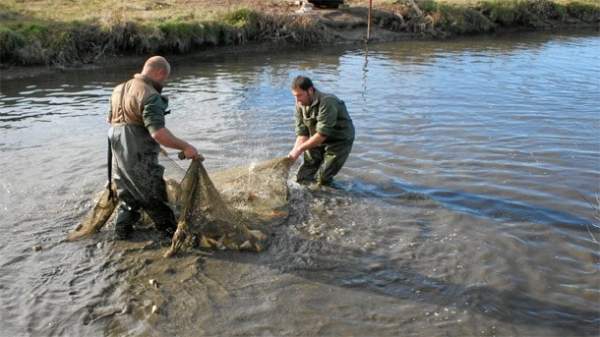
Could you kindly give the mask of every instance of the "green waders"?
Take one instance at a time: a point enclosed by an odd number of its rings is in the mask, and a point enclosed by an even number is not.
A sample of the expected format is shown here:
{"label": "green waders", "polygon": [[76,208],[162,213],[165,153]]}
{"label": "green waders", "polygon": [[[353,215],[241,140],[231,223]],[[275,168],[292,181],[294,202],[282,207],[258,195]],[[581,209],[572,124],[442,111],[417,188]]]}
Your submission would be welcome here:
{"label": "green waders", "polygon": [[303,157],[304,161],[297,173],[297,181],[301,183],[315,181],[320,185],[329,185],[333,182],[333,177],[340,171],[348,157],[352,148],[353,141],[346,141],[327,144],[305,151]]}
{"label": "green waders", "polygon": [[119,124],[111,127],[109,133],[109,137],[113,153],[113,180],[117,188],[117,194],[121,202],[115,224],[115,234],[118,239],[126,239],[133,228],[133,224],[139,220],[140,216],[139,212],[142,208],[153,221],[158,230],[171,234],[176,230],[176,222],[173,212],[167,203],[166,185],[163,179],[164,168],[158,162],[160,147],[150,135],[146,128],[140,125],[130,124]]}

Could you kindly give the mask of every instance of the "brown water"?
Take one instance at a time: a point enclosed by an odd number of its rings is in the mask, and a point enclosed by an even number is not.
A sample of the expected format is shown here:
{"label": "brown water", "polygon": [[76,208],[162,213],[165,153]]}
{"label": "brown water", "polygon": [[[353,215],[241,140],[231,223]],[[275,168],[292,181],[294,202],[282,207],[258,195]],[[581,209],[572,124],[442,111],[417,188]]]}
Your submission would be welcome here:
{"label": "brown water", "polygon": [[[165,93],[170,96],[173,113],[168,116],[168,127],[200,148],[209,172],[285,155],[293,144],[293,99],[288,88],[291,78],[300,73],[312,76],[318,87],[345,100],[356,125],[357,137],[351,157],[339,176],[340,190],[309,191],[290,181],[290,219],[275,229],[270,248],[262,254],[219,252],[209,255],[191,254],[167,261],[159,257],[164,250],[151,230],[144,231],[131,243],[113,243],[109,227],[91,239],[73,243],[64,242],[66,235],[82,218],[105,179],[105,117],[111,88],[134,73],[136,67],[74,72],[0,83],[0,230],[0,336],[568,336],[594,336],[600,333],[600,229],[597,197],[600,193],[600,36],[594,35],[530,35],[435,42],[408,42],[370,46],[368,53],[362,48],[346,47],[220,57],[213,59],[184,58],[174,64],[175,74]],[[160,288],[149,285],[148,279],[158,279]],[[150,313],[156,303],[160,313]]]}

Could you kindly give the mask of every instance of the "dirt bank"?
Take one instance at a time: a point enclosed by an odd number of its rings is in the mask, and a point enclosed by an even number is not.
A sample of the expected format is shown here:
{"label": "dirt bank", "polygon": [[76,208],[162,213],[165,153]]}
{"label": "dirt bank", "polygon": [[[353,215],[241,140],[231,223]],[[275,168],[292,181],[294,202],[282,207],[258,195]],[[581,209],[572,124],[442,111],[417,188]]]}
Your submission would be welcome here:
{"label": "dirt bank", "polygon": [[[48,14],[47,1],[33,1],[24,6],[15,0],[0,7],[0,79],[20,77],[58,69],[114,63],[117,56],[144,57],[150,54],[187,54],[199,51],[230,52],[232,48],[243,50],[249,47],[256,50],[256,45],[310,45],[361,42],[366,38],[368,10],[363,0],[347,1],[347,5],[335,10],[319,9],[298,12],[299,7],[288,1],[258,1],[254,0],[230,1],[133,1],[120,7],[110,7],[111,0],[95,7],[85,7],[83,3],[54,1],[53,14]],[[573,1],[537,0],[533,1],[515,0],[501,2],[486,0],[474,2],[466,0],[420,1],[376,1],[372,17],[371,40],[375,42],[414,39],[448,38],[459,35],[489,33],[510,30],[522,30],[576,28],[584,27],[598,29],[600,25],[600,5],[587,0]],[[65,19],[74,15],[81,20]]]}

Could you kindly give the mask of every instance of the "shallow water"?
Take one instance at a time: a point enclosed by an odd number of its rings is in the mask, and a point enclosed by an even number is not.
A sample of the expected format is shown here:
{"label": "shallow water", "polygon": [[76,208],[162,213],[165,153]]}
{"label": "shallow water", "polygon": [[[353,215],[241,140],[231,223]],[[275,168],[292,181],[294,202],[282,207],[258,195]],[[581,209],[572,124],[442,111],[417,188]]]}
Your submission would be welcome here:
{"label": "shallow water", "polygon": [[[194,143],[207,159],[205,163],[210,172],[285,155],[293,144],[293,99],[287,87],[297,73],[311,76],[320,90],[334,93],[346,101],[358,133],[351,157],[338,177],[341,190],[309,191],[290,181],[290,218],[277,229],[267,253],[255,254],[220,252],[209,256],[192,254],[165,262],[150,230],[135,242],[113,243],[109,227],[91,239],[69,244],[63,240],[91,206],[91,197],[100,190],[105,178],[106,114],[111,88],[137,70],[133,67],[73,71],[56,75],[1,82],[0,92],[0,230],[0,335],[5,336],[259,336],[437,336],[597,336],[600,322],[600,233],[597,197],[600,193],[600,35],[535,34],[518,36],[477,38],[440,42],[408,42],[374,45],[365,48],[345,47],[206,58],[183,58],[174,63],[175,75],[165,91],[173,107],[167,123],[173,132]],[[158,290],[147,283],[150,277],[160,281]],[[153,303],[161,305],[159,314],[150,313]]]}

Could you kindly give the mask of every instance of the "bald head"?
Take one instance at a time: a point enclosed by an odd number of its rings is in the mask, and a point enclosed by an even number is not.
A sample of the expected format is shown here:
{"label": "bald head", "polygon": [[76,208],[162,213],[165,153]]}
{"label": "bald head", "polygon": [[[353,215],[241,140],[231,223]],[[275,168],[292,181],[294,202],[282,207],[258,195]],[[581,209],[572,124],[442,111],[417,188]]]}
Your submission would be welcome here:
{"label": "bald head", "polygon": [[146,61],[143,67],[142,74],[161,84],[164,83],[170,74],[171,68],[169,63],[164,57],[160,56],[153,56]]}

